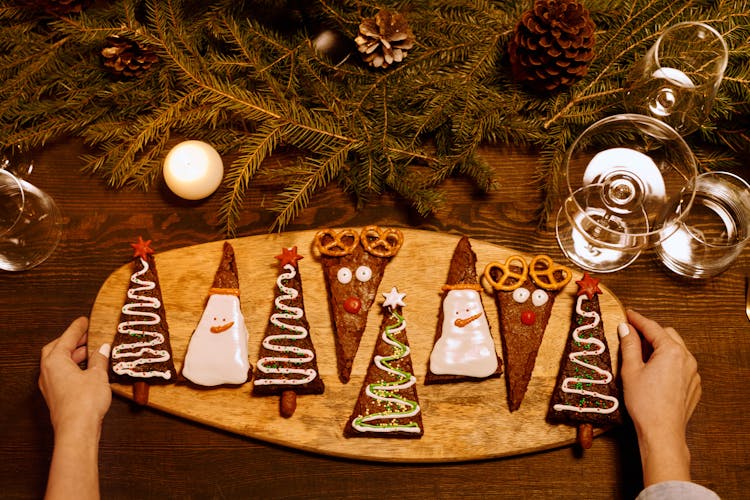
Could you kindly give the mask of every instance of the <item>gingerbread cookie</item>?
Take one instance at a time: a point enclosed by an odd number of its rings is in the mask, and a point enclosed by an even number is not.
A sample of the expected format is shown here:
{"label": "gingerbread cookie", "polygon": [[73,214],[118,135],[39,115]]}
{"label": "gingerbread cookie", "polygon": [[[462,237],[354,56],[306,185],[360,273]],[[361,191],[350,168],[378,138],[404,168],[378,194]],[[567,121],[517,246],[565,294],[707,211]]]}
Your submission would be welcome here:
{"label": "gingerbread cookie", "polygon": [[486,266],[483,275],[486,282],[492,287],[498,309],[509,406],[511,412],[519,408],[527,390],[539,348],[550,317],[555,298],[559,292],[571,279],[572,271],[567,267],[555,264],[549,256],[539,254],[527,265],[525,258],[518,256],[510,256],[505,263],[492,262]]}
{"label": "gingerbread cookie", "polygon": [[252,372],[248,357],[248,332],[240,305],[239,281],[236,260],[233,248],[230,243],[224,242],[222,255],[205,308],[197,326],[190,339],[181,374],[195,385],[210,387],[225,385],[239,385],[245,383]]}
{"label": "gingerbread cookie", "polygon": [[336,230],[326,229],[319,231],[314,238],[314,248],[319,256],[323,266],[329,305],[333,321],[339,379],[345,384],[349,380],[353,362],[366,326],[368,313],[374,301],[386,266],[397,253],[403,242],[403,235],[398,229],[367,226],[359,233],[351,229]]}
{"label": "gingerbread cookie", "polygon": [[276,256],[280,267],[276,283],[274,310],[270,317],[260,349],[258,362],[256,363],[257,375],[254,380],[252,395],[257,396],[280,395],[280,414],[287,418],[292,416],[296,407],[296,396],[303,394],[320,394],[324,392],[324,385],[318,371],[316,352],[309,332],[310,326],[305,313],[302,284],[298,261],[304,257],[297,253],[297,247],[282,248],[282,253]]}
{"label": "gingerbread cookie", "polygon": [[390,293],[384,293],[383,318],[371,361],[352,414],[348,421],[344,431],[344,437],[420,438],[423,434],[421,411],[416,388],[416,378],[413,371],[407,334],[407,322],[403,313],[405,295],[393,287]]}
{"label": "gingerbread cookie", "polygon": [[456,245],[450,264],[439,313],[434,345],[429,360],[425,384],[447,383],[467,381],[480,381],[487,378],[498,377],[502,372],[502,360],[498,357],[481,297],[481,288],[476,269],[476,256],[467,237],[462,237]]}
{"label": "gingerbread cookie", "polygon": [[112,346],[110,361],[110,377],[113,382],[133,384],[133,395],[136,402],[143,405],[147,404],[149,384],[160,384],[173,383],[175,379],[175,371],[167,321],[153,251],[150,246],[151,240],[144,241],[139,235],[138,242],[130,245],[134,248],[133,265],[134,270],[131,276],[127,293],[127,299],[121,310],[120,319]]}
{"label": "gingerbread cookie", "polygon": [[598,297],[602,292],[598,286],[599,280],[585,273],[582,280],[576,282],[579,287],[573,312],[569,338],[565,348],[547,416],[548,421],[554,423],[563,423],[578,427],[578,443],[584,448],[590,448],[593,432],[593,426],[604,426],[619,423],[621,419],[617,385],[614,379],[610,354],[604,328]]}

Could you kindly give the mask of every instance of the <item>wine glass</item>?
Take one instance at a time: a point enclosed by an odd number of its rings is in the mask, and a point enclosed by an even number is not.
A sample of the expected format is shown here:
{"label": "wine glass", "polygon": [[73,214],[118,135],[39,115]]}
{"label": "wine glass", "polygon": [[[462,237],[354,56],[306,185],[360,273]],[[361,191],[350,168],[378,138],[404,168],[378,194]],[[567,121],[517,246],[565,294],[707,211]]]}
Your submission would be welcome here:
{"label": "wine glass", "polygon": [[38,265],[49,257],[58,245],[62,234],[62,219],[60,211],[52,198],[46,193],[22,178],[19,174],[30,172],[31,169],[16,168],[11,172],[11,162],[7,157],[0,159],[0,270],[13,271],[22,271]]}
{"label": "wine glass", "polygon": [[[656,255],[666,267],[677,274],[685,277],[701,279],[714,277],[727,269],[740,255],[750,239],[750,184],[742,178],[729,172],[711,171],[697,176],[695,195],[690,212],[682,221],[674,222],[668,219],[664,220],[663,230],[669,232],[669,237],[662,239],[655,248]],[[666,215],[673,212],[666,206]]]}
{"label": "wine glass", "polygon": [[[584,269],[595,272],[611,272],[624,268],[635,260],[643,249],[670,235],[663,230],[663,220],[680,221],[690,208],[694,194],[697,171],[696,160],[682,137],[672,128],[660,121],[648,116],[633,114],[623,114],[605,118],[591,125],[576,139],[567,152],[564,163],[567,191],[556,220],[556,236],[561,249],[568,259]],[[663,209],[672,200],[679,200],[670,206],[671,214],[667,218]]]}
{"label": "wine glass", "polygon": [[630,70],[625,84],[624,105],[627,112],[645,114],[661,120],[673,127],[677,132],[684,136],[698,129],[708,116],[728,62],[728,51],[725,39],[713,28],[701,22],[683,22],[675,25],[664,31],[645,55]]}

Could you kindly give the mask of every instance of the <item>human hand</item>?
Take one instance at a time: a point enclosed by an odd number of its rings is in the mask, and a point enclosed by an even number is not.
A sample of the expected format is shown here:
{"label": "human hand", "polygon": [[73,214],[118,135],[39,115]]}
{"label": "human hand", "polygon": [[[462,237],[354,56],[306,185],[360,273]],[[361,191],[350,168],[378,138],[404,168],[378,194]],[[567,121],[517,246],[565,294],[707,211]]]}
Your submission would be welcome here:
{"label": "human hand", "polygon": [[109,345],[105,344],[89,358],[87,369],[83,370],[77,365],[87,358],[87,338],[88,320],[83,316],[72,322],[62,335],[45,346],[42,350],[40,369],[39,386],[49,408],[51,421],[56,434],[69,430],[87,433],[94,432],[98,440],[102,421],[111,403],[111,391],[108,380],[107,368],[109,352]]}
{"label": "human hand", "polygon": [[[686,347],[684,341],[673,328],[666,328],[634,311],[628,311],[627,317],[632,327],[624,323],[618,326],[622,356],[622,378],[625,404],[634,423],[638,436],[644,474],[644,486],[667,480],[690,480],[690,457],[685,438],[686,426],[700,398],[701,386],[696,360]],[[641,341],[638,331],[653,349],[652,354],[644,361]]]}

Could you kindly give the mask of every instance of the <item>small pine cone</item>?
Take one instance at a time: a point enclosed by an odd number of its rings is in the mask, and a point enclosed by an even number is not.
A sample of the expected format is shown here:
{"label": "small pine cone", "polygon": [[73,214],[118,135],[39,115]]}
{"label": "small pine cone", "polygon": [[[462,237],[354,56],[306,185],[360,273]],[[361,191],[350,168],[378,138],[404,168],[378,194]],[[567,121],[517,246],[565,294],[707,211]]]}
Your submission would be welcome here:
{"label": "small pine cone", "polygon": [[110,36],[106,38],[107,44],[102,50],[103,64],[110,72],[117,76],[128,78],[138,77],[150,69],[152,65],[158,61],[158,56],[149,48],[143,46],[137,42],[118,36]]}
{"label": "small pine cone", "polygon": [[378,68],[386,68],[392,64],[403,60],[407,56],[407,51],[413,47],[414,41],[414,36],[404,15],[381,9],[373,18],[364,18],[359,27],[359,35],[355,39],[359,51],[362,55],[363,60],[371,66]]}
{"label": "small pine cone", "polygon": [[537,91],[552,91],[568,87],[584,76],[594,56],[595,34],[595,26],[586,8],[577,0],[535,0],[532,8],[523,14],[515,29],[508,48],[513,76],[515,80]]}

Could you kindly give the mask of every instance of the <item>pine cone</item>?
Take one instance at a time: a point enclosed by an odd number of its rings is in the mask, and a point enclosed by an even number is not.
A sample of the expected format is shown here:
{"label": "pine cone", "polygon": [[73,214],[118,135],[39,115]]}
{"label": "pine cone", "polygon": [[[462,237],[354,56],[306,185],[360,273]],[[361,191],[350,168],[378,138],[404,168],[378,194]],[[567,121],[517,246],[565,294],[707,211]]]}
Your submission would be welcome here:
{"label": "pine cone", "polygon": [[121,77],[129,78],[138,77],[150,69],[152,65],[158,61],[158,56],[149,47],[145,47],[137,42],[118,36],[110,36],[106,38],[107,44],[101,51],[103,58],[103,65],[115,75]]}
{"label": "pine cone", "polygon": [[371,66],[386,68],[395,62],[400,62],[406,57],[407,51],[413,47],[414,36],[405,17],[401,14],[391,12],[387,10],[381,10],[372,18],[365,18],[359,26],[359,35],[355,39],[359,51],[362,55],[363,60]]}
{"label": "pine cone", "polygon": [[586,8],[576,0],[535,0],[532,9],[525,12],[518,23],[509,44],[508,50],[514,79],[537,91],[552,91],[570,86],[586,74],[590,63],[594,57],[595,33],[595,26]]}

